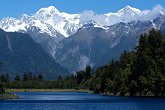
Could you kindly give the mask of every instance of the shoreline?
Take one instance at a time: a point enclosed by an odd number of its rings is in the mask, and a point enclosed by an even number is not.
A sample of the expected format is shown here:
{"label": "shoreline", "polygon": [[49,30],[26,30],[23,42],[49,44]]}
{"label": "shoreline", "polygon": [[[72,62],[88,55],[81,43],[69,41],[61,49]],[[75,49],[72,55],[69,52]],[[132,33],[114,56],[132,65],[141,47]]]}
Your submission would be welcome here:
{"label": "shoreline", "polygon": [[5,92],[6,93],[1,93],[0,96],[0,100],[6,100],[15,99],[19,99],[19,95],[18,97],[17,95],[13,93]]}
{"label": "shoreline", "polygon": [[6,92],[82,92],[91,93],[91,91],[83,89],[7,89]]}
{"label": "shoreline", "polygon": [[[18,92],[82,92],[92,94],[96,94],[92,91],[91,91],[84,89],[7,89],[6,91],[7,93]],[[122,96],[125,97],[152,97],[153,98],[154,97],[165,98],[165,96],[159,96],[147,95],[135,96],[131,96],[127,94],[128,95]],[[112,93],[108,94],[97,93],[100,94],[102,96],[121,96],[119,95],[113,95]]]}

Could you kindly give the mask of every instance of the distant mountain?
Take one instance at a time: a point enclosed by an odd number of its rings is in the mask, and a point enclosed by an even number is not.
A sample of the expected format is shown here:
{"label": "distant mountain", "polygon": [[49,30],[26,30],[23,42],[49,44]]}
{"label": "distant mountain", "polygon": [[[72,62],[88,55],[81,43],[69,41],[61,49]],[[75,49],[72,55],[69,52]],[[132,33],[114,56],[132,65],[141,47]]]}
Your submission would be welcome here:
{"label": "distant mountain", "polygon": [[134,8],[130,6],[127,6],[115,13],[110,12],[105,14],[97,14],[91,11],[85,11],[78,14],[70,14],[63,12],[58,11],[54,6],[51,6],[46,8],[42,8],[34,14],[30,16],[25,14],[21,15],[18,19],[10,17],[0,20],[0,28],[8,32],[14,32],[16,31],[27,32],[28,29],[32,27],[36,27],[39,29],[39,33],[46,33],[52,37],[54,37],[58,38],[57,32],[66,37],[68,37],[72,35],[77,32],[77,30],[83,26],[86,23],[90,21],[94,21],[101,26],[109,26],[113,25],[117,23],[123,22],[127,23],[128,22],[140,20],[141,21],[145,21],[149,20],[154,19],[159,16],[160,12],[163,15],[165,11],[164,8],[158,5],[159,6],[154,7],[153,10],[146,10],[142,11],[138,9]]}
{"label": "distant mountain", "polygon": [[42,8],[38,11],[32,15],[28,15],[24,14],[17,18],[11,18],[11,17],[0,20],[0,28],[8,32],[15,32],[27,33],[32,36],[33,40],[41,45],[43,49],[59,63],[70,71],[75,71],[79,70],[84,69],[86,65],[90,65],[94,67],[104,64],[108,62],[113,58],[118,59],[120,54],[123,50],[131,51],[137,45],[139,38],[140,34],[148,31],[149,29],[154,28],[164,31],[165,28],[164,23],[165,9],[159,5],[150,10],[144,10],[142,11],[136,8],[130,7],[132,6],[127,6],[115,13],[110,12],[105,14],[97,14],[92,11],[84,11],[78,14],[70,14],[63,12],[58,11],[54,6],[51,6],[46,8]]}
{"label": "distant mountain", "polygon": [[54,59],[47,54],[45,52],[41,46],[35,42],[33,40],[28,34],[16,33],[17,32],[11,33],[7,33],[2,30],[0,30],[0,60],[3,64],[3,72],[8,73],[13,77],[16,74],[23,74],[26,72],[31,72],[37,74],[44,74],[42,75],[46,78],[51,78],[51,79],[55,78],[59,75],[64,75],[68,74],[68,71],[60,65],[57,63],[56,63]]}
{"label": "distant mountain", "polygon": [[69,69],[69,71],[74,71],[84,69],[87,65],[91,65],[95,68],[109,62],[113,59],[118,59],[123,51],[130,51],[134,49],[137,45],[139,40],[140,34],[142,34],[146,32],[152,28],[155,28],[161,30],[165,35],[165,16],[163,15],[152,21],[148,21],[144,22],[139,21],[127,23],[120,23],[110,26],[106,28],[102,27],[100,27],[94,22],[89,22],[91,23],[85,25],[77,31],[77,33],[61,41],[58,45],[56,49],[56,53],[54,57],[55,57],[58,62],[63,66]]}
{"label": "distant mountain", "polygon": [[91,11],[84,11],[78,14],[70,14],[63,12],[58,11],[54,6],[51,6],[46,8],[42,8],[34,14],[30,16],[25,14],[22,15],[16,19],[11,17],[5,18],[1,20],[0,21],[0,28],[1,28],[7,32],[15,32],[29,33],[37,43],[40,43],[44,49],[49,55],[54,56],[56,47],[58,43],[66,37],[69,37],[77,32],[78,28],[79,29],[87,23],[91,21],[92,21],[96,22],[99,26],[104,27],[110,26],[121,22],[127,23],[133,21],[138,21],[138,20],[142,21],[146,21],[151,20],[156,18],[161,14],[159,13],[164,14],[165,10],[161,6],[160,7],[159,5],[152,9],[154,10],[147,10],[141,11],[138,9],[134,8],[130,6],[127,6],[120,10],[116,13],[111,13],[111,12],[104,14],[97,14]]}

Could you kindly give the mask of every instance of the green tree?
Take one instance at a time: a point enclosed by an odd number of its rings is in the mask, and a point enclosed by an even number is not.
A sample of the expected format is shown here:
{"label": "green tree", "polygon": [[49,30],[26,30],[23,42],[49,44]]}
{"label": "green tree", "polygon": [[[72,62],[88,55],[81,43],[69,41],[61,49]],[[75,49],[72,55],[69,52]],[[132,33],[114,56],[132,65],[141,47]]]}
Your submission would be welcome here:
{"label": "green tree", "polygon": [[40,73],[37,78],[40,82],[41,81],[43,80],[43,77]]}
{"label": "green tree", "polygon": [[137,81],[132,80],[129,86],[130,90],[130,96],[136,96],[138,86],[136,82]]}
{"label": "green tree", "polygon": [[4,85],[1,83],[0,84],[0,94],[4,93],[5,91]]}
{"label": "green tree", "polygon": [[23,81],[27,81],[28,80],[28,76],[25,72],[25,74],[23,74]]}
{"label": "green tree", "polygon": [[9,82],[9,74],[4,74],[0,75],[0,81],[3,82]]}
{"label": "green tree", "polygon": [[91,66],[87,66],[85,70],[85,75],[87,80],[91,75],[92,73],[92,69]]}
{"label": "green tree", "polygon": [[14,77],[15,81],[21,81],[21,79],[18,73],[15,78]]}
{"label": "green tree", "polygon": [[58,78],[58,80],[62,80],[63,79],[61,75],[59,75]]}
{"label": "green tree", "polygon": [[84,71],[78,71],[76,75],[76,79],[78,84],[79,84],[84,81],[84,77],[85,73]]}

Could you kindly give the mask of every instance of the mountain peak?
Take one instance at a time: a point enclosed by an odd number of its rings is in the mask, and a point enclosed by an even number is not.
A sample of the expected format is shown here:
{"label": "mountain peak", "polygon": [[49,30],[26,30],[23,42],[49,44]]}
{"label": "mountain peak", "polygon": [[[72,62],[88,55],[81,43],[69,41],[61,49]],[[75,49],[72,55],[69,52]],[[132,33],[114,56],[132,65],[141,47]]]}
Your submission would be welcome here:
{"label": "mountain peak", "polygon": [[58,14],[59,12],[54,6],[50,6],[46,8],[42,8],[35,14],[43,15],[47,14],[52,15]]}
{"label": "mountain peak", "polygon": [[[5,18],[1,20],[0,21],[0,28],[1,28],[8,32],[14,32],[20,30],[26,30],[31,27],[34,26],[42,30],[41,32],[47,33],[51,36],[56,36],[55,33],[54,32],[56,31],[66,37],[68,37],[72,35],[77,32],[78,29],[85,25],[89,27],[90,26],[100,27],[105,27],[113,25],[117,23],[123,22],[128,23],[128,22],[140,20],[141,21],[148,21],[157,17],[164,14],[165,13],[164,8],[159,5],[151,10],[147,10],[141,11],[138,9],[134,8],[130,6],[127,6],[120,10],[116,13],[100,14],[95,14],[94,12],[90,11],[86,11],[82,13],[76,14],[70,14],[63,12],[58,11],[54,6],[50,6],[45,8],[42,8],[37,12],[32,15],[28,15],[24,14],[18,18]],[[53,31],[54,34],[52,34],[52,30]]]}
{"label": "mountain peak", "polygon": [[47,9],[47,10],[56,12],[60,12],[53,6],[49,6]]}
{"label": "mountain peak", "polygon": [[123,8],[117,12],[119,15],[130,14],[139,14],[141,11],[139,9],[131,7],[132,6],[127,5],[127,6]]}
{"label": "mountain peak", "polygon": [[20,19],[30,17],[26,14],[22,14],[22,15],[17,18]]}

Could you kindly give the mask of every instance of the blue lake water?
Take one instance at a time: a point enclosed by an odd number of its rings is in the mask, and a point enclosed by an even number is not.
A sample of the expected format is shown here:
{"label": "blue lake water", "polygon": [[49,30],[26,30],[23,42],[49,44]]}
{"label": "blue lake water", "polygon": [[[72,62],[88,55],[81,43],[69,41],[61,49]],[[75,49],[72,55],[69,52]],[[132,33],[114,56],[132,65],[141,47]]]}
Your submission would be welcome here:
{"label": "blue lake water", "polygon": [[92,94],[76,92],[19,92],[15,93],[20,97],[20,99],[14,100],[6,100],[0,101],[0,110],[165,110],[165,98],[137,97],[118,97],[106,96],[102,96],[98,94]]}

